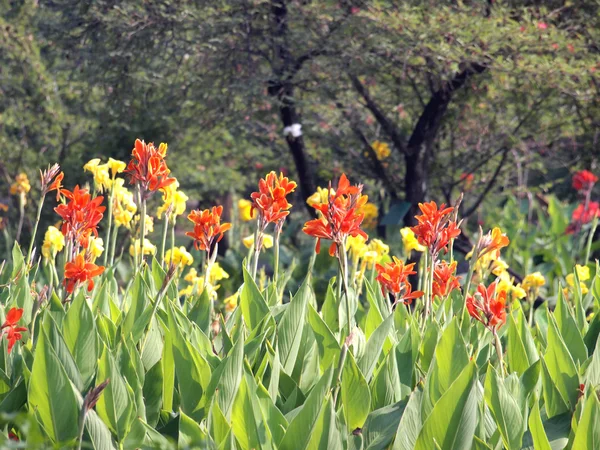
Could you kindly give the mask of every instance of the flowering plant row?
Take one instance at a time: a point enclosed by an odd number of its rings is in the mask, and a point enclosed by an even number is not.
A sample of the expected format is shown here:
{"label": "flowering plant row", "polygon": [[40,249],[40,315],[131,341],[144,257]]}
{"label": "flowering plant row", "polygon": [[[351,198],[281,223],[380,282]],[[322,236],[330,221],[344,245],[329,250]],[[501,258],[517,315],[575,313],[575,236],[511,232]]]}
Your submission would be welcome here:
{"label": "flowering plant row", "polygon": [[[600,331],[600,270],[587,264],[577,265],[558,292],[553,307],[539,297],[546,278],[537,271],[517,281],[502,256],[511,241],[499,227],[480,234],[467,258],[469,269],[459,274],[453,246],[463,231],[458,205],[420,204],[415,226],[401,229],[405,260],[391,253],[383,241],[369,238],[364,228],[366,195],[344,175],[308,199],[316,215],[302,227],[307,240],[314,239],[307,271],[299,287],[290,282],[290,268],[280,267],[280,246],[296,183],[273,171],[259,181],[257,191],[239,204],[243,220],[256,223],[254,234],[244,239],[249,254],[239,268],[243,282],[231,297],[221,298],[218,283],[229,276],[219,262],[219,243],[232,229],[221,205],[189,212],[186,227],[189,247],[174,245],[176,218],[185,213],[187,199],[167,166],[167,144],[155,145],[137,140],[129,162],[92,160],[84,167],[94,175],[94,188],[62,186],[66,181],[57,164],[42,172],[38,222],[47,194],[55,191],[60,224],[47,229],[39,259],[34,247],[37,221],[25,256],[17,242],[0,272],[2,346],[0,350],[0,415],[3,446],[88,448],[397,449],[595,448],[599,437]],[[595,176],[578,172],[572,185],[586,198],[568,230],[591,239],[597,219],[591,196]],[[312,287],[322,240],[329,242],[322,256],[334,260],[338,271],[321,298]],[[156,216],[164,221],[162,239],[157,247],[148,237],[154,222],[147,203],[159,192],[163,199]],[[130,256],[133,270],[129,281],[118,285],[115,268]],[[117,252],[117,237],[124,227],[132,238],[128,256]],[[13,191],[24,200],[31,187],[26,177],[19,177]],[[268,280],[259,260],[272,248],[273,270]],[[202,258],[196,265],[191,245]]]}

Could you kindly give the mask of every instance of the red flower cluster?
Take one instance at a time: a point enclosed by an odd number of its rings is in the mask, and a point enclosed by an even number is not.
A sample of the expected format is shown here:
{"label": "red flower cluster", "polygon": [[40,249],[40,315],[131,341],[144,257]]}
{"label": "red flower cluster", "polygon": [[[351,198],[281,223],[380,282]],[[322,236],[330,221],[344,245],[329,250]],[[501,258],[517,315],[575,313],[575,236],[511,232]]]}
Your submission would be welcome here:
{"label": "red flower cluster", "polygon": [[297,184],[291,181],[280,172],[279,178],[273,170],[263,179],[259,179],[259,191],[251,194],[252,202],[252,210],[257,209],[259,217],[259,228],[264,229],[268,223],[279,223],[287,216],[292,205],[288,202],[286,197],[297,188]]}
{"label": "red flower cluster", "polygon": [[342,246],[348,236],[362,236],[365,240],[369,238],[364,231],[359,228],[365,216],[358,210],[367,202],[368,197],[362,194],[363,185],[352,186],[346,176],[342,173],[335,192],[329,187],[329,197],[327,203],[317,203],[312,206],[323,215],[319,218],[311,220],[305,223],[303,230],[305,233],[318,239],[316,251],[320,252],[320,239],[328,239],[333,241],[329,251],[330,255],[334,256],[338,247]]}
{"label": "red flower cluster", "polygon": [[92,290],[94,286],[93,278],[101,274],[105,268],[86,261],[84,256],[80,253],[75,257],[74,261],[67,262],[65,266],[64,279],[63,283],[66,287],[66,292],[72,293],[77,284],[87,282],[87,288],[88,292]]}
{"label": "red flower cluster", "polygon": [[441,204],[439,209],[434,201],[427,203],[419,203],[419,208],[423,214],[414,217],[419,223],[411,228],[421,245],[428,247],[430,254],[437,256],[441,250],[446,248],[450,240],[460,235],[461,231],[457,226],[456,222],[452,221],[450,216],[454,209],[453,207],[445,207],[445,204]]}
{"label": "red flower cluster", "polygon": [[571,234],[580,229],[581,226],[592,221],[596,217],[600,217],[600,205],[598,202],[590,201],[588,204],[586,209],[584,204],[579,204],[573,212],[572,215],[572,221],[567,228],[566,231],[567,234]]}
{"label": "red flower cluster", "polygon": [[167,151],[167,144],[161,143],[157,150],[152,143],[146,143],[140,139],[136,139],[134,148],[132,152],[132,158],[129,163],[125,172],[129,175],[131,184],[139,183],[142,193],[153,192],[166,187],[175,182],[175,178],[169,177],[170,170],[167,166],[165,159]]}
{"label": "red flower cluster", "polygon": [[432,291],[432,295],[443,299],[449,295],[454,289],[460,289],[460,282],[459,284],[460,277],[455,277],[457,262],[455,261],[448,265],[447,261],[439,261],[435,264]]}
{"label": "red flower cluster", "polygon": [[506,321],[506,291],[496,292],[497,282],[494,282],[486,289],[483,283],[479,285],[475,294],[466,296],[466,302],[467,310],[472,317],[479,321],[491,331],[494,332],[502,326]]}
{"label": "red flower cluster", "polygon": [[23,308],[16,308],[12,307],[9,311],[6,316],[6,321],[2,324],[1,329],[3,334],[5,333],[7,338],[8,344],[8,352],[10,353],[15,343],[22,338],[22,332],[29,330],[24,327],[18,327],[17,325],[23,314]]}
{"label": "red flower cluster", "polygon": [[62,232],[66,237],[71,239],[83,247],[88,248],[89,238],[92,233],[97,236],[97,227],[103,216],[105,210],[105,206],[100,206],[104,197],[100,196],[92,198],[87,189],[81,189],[77,185],[72,192],[61,188],[60,193],[66,197],[67,203],[60,204],[55,209],[56,213],[63,219]]}
{"label": "red flower cluster", "polygon": [[409,303],[414,299],[421,297],[424,293],[421,291],[412,291],[412,286],[407,278],[417,272],[413,270],[415,263],[405,265],[404,263],[395,257],[393,257],[393,261],[384,265],[376,264],[376,268],[378,275],[376,279],[381,285],[384,296],[386,291],[392,294],[395,299],[394,304],[400,302]]}
{"label": "red flower cluster", "polygon": [[209,252],[214,241],[219,242],[223,237],[224,233],[231,228],[231,223],[221,223],[221,215],[223,210],[223,206],[214,206],[211,210],[207,209],[202,211],[194,210],[188,215],[188,219],[194,223],[194,228],[193,232],[187,232],[186,235],[194,239],[195,249]]}
{"label": "red flower cluster", "polygon": [[572,185],[575,190],[580,191],[589,191],[598,180],[598,178],[591,172],[586,170],[582,170],[575,173],[572,180]]}

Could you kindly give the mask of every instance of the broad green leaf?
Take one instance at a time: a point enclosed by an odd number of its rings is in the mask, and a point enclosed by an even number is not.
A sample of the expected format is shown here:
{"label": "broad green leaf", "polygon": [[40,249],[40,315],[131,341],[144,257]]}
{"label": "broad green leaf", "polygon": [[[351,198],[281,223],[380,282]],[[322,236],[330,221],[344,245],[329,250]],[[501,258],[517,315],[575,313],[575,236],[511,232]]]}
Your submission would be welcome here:
{"label": "broad green leaf", "polygon": [[308,321],[315,336],[319,352],[319,358],[320,372],[323,373],[332,363],[336,364],[340,354],[340,346],[326,323],[312,305],[308,305]]}
{"label": "broad green leaf", "polygon": [[300,410],[290,422],[284,437],[279,446],[279,450],[297,450],[306,449],[309,444],[312,435],[319,426],[318,421],[324,402],[325,397],[330,388],[333,372],[333,367],[330,367],[320,379],[308,396],[302,406]]}
{"label": "broad green leaf", "polygon": [[97,384],[109,379],[109,382],[99,399],[96,405],[96,410],[101,418],[108,426],[115,435],[121,440],[128,434],[134,418],[134,395],[132,390],[120,373],[115,361],[109,351],[105,346],[98,364],[98,373],[96,379]]}
{"label": "broad green leaf", "polygon": [[485,400],[494,418],[502,437],[505,447],[511,449],[520,449],[523,434],[526,428],[526,423],[519,406],[518,400],[514,398],[506,388],[504,384],[492,366],[488,365],[485,382]]}
{"label": "broad green leaf", "polygon": [[364,446],[365,450],[383,450],[389,447],[398,429],[401,418],[407,405],[407,400],[372,411],[367,418],[362,431],[364,439]]}
{"label": "broad green leaf", "polygon": [[387,354],[383,363],[378,369],[375,374],[371,384],[371,406],[374,410],[379,409],[391,404],[395,403],[404,397],[410,394],[410,388],[402,385],[397,364],[396,351],[392,350]]}
{"label": "broad green leaf", "polygon": [[238,386],[241,380],[243,371],[243,343],[240,339],[234,346],[232,350],[229,354],[223,361],[223,369],[217,385],[217,398],[220,409],[227,419],[230,417],[231,410]]}
{"label": "broad green leaf", "polygon": [[112,441],[112,436],[110,431],[107,426],[98,415],[94,409],[87,411],[85,425],[85,430],[91,442],[90,442],[93,449],[98,450],[113,450],[115,447]]}
{"label": "broad green leaf", "polygon": [[543,392],[544,403],[547,416],[551,418],[560,414],[564,413],[570,409],[566,401],[557,387],[554,380],[548,370],[548,368],[543,358],[542,359],[542,369],[541,373]]}
{"label": "broad green leaf", "polygon": [[259,449],[266,449],[275,448],[272,435],[265,421],[256,396],[256,391],[253,387],[254,383],[248,374],[244,374],[241,381],[233,404],[231,416],[231,422],[232,430],[242,450]]}
{"label": "broad green leaf", "polygon": [[569,408],[574,408],[577,399],[579,384],[579,380],[577,370],[574,362],[551,314],[549,323],[547,340],[548,344],[544,358],[545,363],[549,374],[553,382],[560,393],[563,400]]}
{"label": "broad green leaf", "polygon": [[438,446],[441,450],[460,449],[467,449],[471,447],[477,422],[477,394],[475,386],[476,376],[476,362],[471,361],[438,401],[424,423],[416,443],[415,450],[429,450]]}
{"label": "broad green leaf", "polygon": [[291,374],[295,364],[306,320],[306,310],[309,297],[313,296],[309,283],[309,277],[307,276],[296,294],[291,300],[283,315],[283,316],[277,327],[278,347],[282,368],[286,373]]}
{"label": "broad green leaf", "polygon": [[421,412],[421,404],[423,396],[421,391],[415,390],[411,395],[405,408],[394,440],[393,450],[414,450],[420,432],[422,427]]}
{"label": "broad green leaf", "polygon": [[60,444],[76,438],[78,434],[79,412],[79,407],[75,391],[64,369],[50,344],[45,330],[41,329],[41,334],[38,338],[32,370],[28,386],[28,407],[30,411],[34,411],[45,431],[53,442]]}
{"label": "broad green leaf", "polygon": [[581,364],[587,359],[588,355],[587,349],[584,342],[578,326],[571,312],[569,307],[564,300],[561,290],[559,288],[557,303],[553,316],[556,320],[556,324],[568,350],[576,365]]}
{"label": "broad green leaf", "polygon": [[245,322],[249,329],[253,330],[270,312],[269,308],[264,298],[260,292],[256,284],[244,266],[243,270],[244,284],[240,296],[239,305]]}
{"label": "broad green leaf", "polygon": [[84,295],[81,292],[73,301],[67,313],[62,325],[64,339],[76,363],[82,378],[84,386],[88,386],[95,372],[98,356],[98,342],[96,331],[95,323],[92,312]]}
{"label": "broad green leaf", "polygon": [[531,411],[529,417],[529,427],[533,440],[534,448],[537,450],[551,450],[551,447],[545,432],[541,418],[540,413],[539,406],[536,398],[534,405]]}
{"label": "broad green leaf", "polygon": [[377,328],[368,339],[363,356],[359,360],[358,365],[367,381],[370,381],[372,375],[381,353],[384,347],[384,344],[388,338],[392,329],[394,317],[390,314]]}
{"label": "broad green leaf", "polygon": [[160,416],[160,410],[163,405],[163,361],[159,360],[145,375],[143,387],[143,396],[145,405],[146,417],[147,421],[150,426],[156,426]]}
{"label": "broad green leaf", "polygon": [[209,440],[206,433],[201,428],[197,422],[188,416],[183,411],[179,411],[179,423],[178,446],[180,448],[209,448],[208,445]]}
{"label": "broad green leaf", "polygon": [[508,342],[506,352],[508,366],[510,370],[522,375],[539,357],[533,338],[524,318],[522,311],[512,312],[508,317],[508,329],[507,334]]}
{"label": "broad green leaf", "polygon": [[364,376],[357,364],[352,353],[348,352],[342,374],[341,389],[341,395],[348,431],[351,432],[357,428],[362,428],[370,410],[371,402],[371,397],[369,388]]}
{"label": "broad green leaf", "polygon": [[304,449],[308,450],[335,449],[343,449],[337,428],[336,418],[332,399],[329,393],[324,400],[324,404],[320,409],[320,413],[310,437],[310,440]]}
{"label": "broad green leaf", "polygon": [[584,376],[584,382],[591,386],[600,386],[600,339],[598,339],[595,350],[591,358],[591,361],[587,367]]}
{"label": "broad green leaf", "polygon": [[596,450],[600,448],[600,407],[598,399],[595,392],[587,397],[582,416],[578,424],[572,448],[578,450]]}

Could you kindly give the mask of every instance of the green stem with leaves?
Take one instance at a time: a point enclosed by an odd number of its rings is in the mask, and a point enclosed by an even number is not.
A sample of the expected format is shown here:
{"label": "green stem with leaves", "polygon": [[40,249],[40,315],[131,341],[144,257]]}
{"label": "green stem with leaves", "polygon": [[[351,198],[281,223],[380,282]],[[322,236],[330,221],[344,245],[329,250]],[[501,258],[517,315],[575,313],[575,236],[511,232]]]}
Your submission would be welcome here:
{"label": "green stem with leaves", "polygon": [[[113,218],[112,210],[113,211],[114,184],[115,180],[114,177],[113,177],[110,190],[108,206],[108,224],[106,234],[105,242],[108,247],[110,241]],[[103,265],[106,266],[109,259],[108,251],[104,251]]]}
{"label": "green stem with leaves", "polygon": [[37,232],[40,220],[42,210],[45,198],[43,194],[39,202],[35,221],[30,243],[27,254],[26,263],[29,264],[34,245]]}

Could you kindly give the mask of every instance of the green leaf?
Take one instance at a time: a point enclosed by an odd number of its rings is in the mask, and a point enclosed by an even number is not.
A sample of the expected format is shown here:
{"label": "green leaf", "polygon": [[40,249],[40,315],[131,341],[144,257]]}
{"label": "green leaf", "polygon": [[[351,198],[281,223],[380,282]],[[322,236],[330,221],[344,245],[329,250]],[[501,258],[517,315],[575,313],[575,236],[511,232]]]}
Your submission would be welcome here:
{"label": "green leaf", "polygon": [[514,312],[508,316],[508,329],[507,334],[508,342],[506,351],[507,357],[507,362],[510,370],[522,375],[539,357],[534,341],[529,328],[525,321],[522,311],[519,309],[516,313]]}
{"label": "green leaf", "polygon": [[315,424],[308,443],[304,449],[308,450],[337,449],[342,449],[341,437],[339,435],[339,431],[337,427],[335,412],[332,399],[330,393],[324,398],[324,404],[320,409],[320,413]]}
{"label": "green leaf", "polygon": [[96,379],[97,384],[109,379],[109,382],[99,399],[96,405],[96,410],[98,414],[120,441],[128,434],[133,421],[135,417],[134,404],[134,395],[132,390],[120,373],[118,368],[108,348],[104,347],[101,357],[98,364],[98,373]]}
{"label": "green leaf", "polygon": [[308,304],[308,321],[315,336],[319,353],[319,360],[320,372],[324,373],[331,364],[336,364],[340,354],[340,346],[326,323],[312,305]]}
{"label": "green leaf", "polygon": [[98,342],[95,323],[92,312],[84,295],[81,292],[73,301],[68,311],[62,324],[64,339],[76,363],[82,378],[83,384],[87,387],[91,381],[96,368],[98,356]]}
{"label": "green leaf", "polygon": [[595,391],[587,397],[581,418],[578,424],[572,448],[578,450],[596,450],[600,448],[600,407]]}
{"label": "green leaf", "polygon": [[227,419],[230,417],[232,406],[236,395],[237,389],[242,377],[243,361],[243,343],[241,339],[235,345],[229,355],[222,361],[223,369],[219,378],[217,386],[217,398],[220,409]]}
{"label": "green leaf", "polygon": [[547,370],[561,397],[565,404],[570,408],[574,408],[577,399],[579,384],[579,380],[577,370],[574,362],[551,314],[550,317],[547,340],[548,344],[544,358]]}
{"label": "green leaf", "polygon": [[143,387],[143,395],[145,406],[147,422],[152,426],[156,426],[160,417],[160,410],[163,403],[163,361],[159,360],[145,375]]}
{"label": "green leaf", "polygon": [[188,416],[183,411],[179,411],[179,425],[178,444],[178,448],[211,448],[208,446],[209,440],[207,434],[205,433],[197,422]]}
{"label": "green leaf", "polygon": [[386,341],[392,329],[394,317],[390,314],[377,328],[368,339],[365,349],[364,354],[358,363],[358,365],[367,381],[370,380]]}
{"label": "green leaf", "polygon": [[393,450],[414,450],[422,426],[421,415],[421,404],[423,395],[421,391],[415,389],[409,398],[400,421],[400,424],[396,433]]}
{"label": "green leaf", "polygon": [[370,410],[371,402],[370,390],[363,374],[356,363],[353,354],[348,352],[342,374],[341,389],[341,395],[344,414],[349,433],[358,428],[362,428]]}
{"label": "green leaf", "polygon": [[264,298],[260,292],[256,284],[244,266],[243,271],[244,284],[240,296],[239,305],[245,322],[249,329],[253,330],[270,312],[269,308]]}
{"label": "green leaf", "polygon": [[371,405],[373,409],[379,409],[396,402],[400,400],[405,396],[410,395],[410,388],[401,384],[396,355],[396,351],[392,351],[387,354],[383,363],[376,372],[371,385]]}
{"label": "green leaf", "polygon": [[488,365],[485,382],[485,399],[487,404],[491,411],[502,437],[505,447],[511,449],[520,449],[522,438],[526,428],[525,418],[522,415],[517,399],[513,398],[492,366]]}
{"label": "green leaf", "polygon": [[587,349],[584,342],[578,326],[568,306],[564,300],[561,290],[559,288],[557,303],[553,316],[556,320],[556,324],[568,350],[576,365],[581,364],[587,359],[588,355]]}
{"label": "green leaf", "polygon": [[112,441],[112,436],[110,431],[107,426],[98,415],[94,409],[87,411],[85,425],[85,430],[91,442],[92,448],[96,450],[113,450],[115,447]]}
{"label": "green leaf", "polygon": [[284,313],[277,327],[278,345],[279,354],[282,367],[285,372],[291,375],[296,361],[304,327],[306,320],[306,309],[309,298],[313,295],[309,283],[309,277],[307,276],[296,294],[291,300]]}
{"label": "green leaf", "polygon": [[312,434],[319,428],[318,421],[324,402],[325,397],[330,388],[333,371],[333,367],[330,367],[320,379],[306,399],[300,410],[290,422],[284,437],[279,446],[279,450],[298,450],[308,448]]}
{"label": "green leaf", "polygon": [[467,449],[471,447],[477,422],[477,394],[475,386],[476,376],[476,362],[471,361],[438,401],[424,423],[416,443],[415,450],[431,450],[436,444],[441,450],[460,449]]}
{"label": "green leaf", "polygon": [[549,371],[544,359],[542,357],[542,369],[541,373],[543,392],[544,403],[547,416],[551,418],[560,414],[564,413],[570,409],[565,400],[562,396],[556,384]]}
{"label": "green leaf", "polygon": [[533,440],[534,448],[537,450],[551,450],[551,447],[545,432],[541,418],[540,413],[539,407],[538,403],[537,398],[532,409],[529,416],[529,427]]}
{"label": "green leaf", "polygon": [[34,361],[28,387],[28,407],[30,411],[34,411],[45,431],[54,443],[65,443],[78,437],[79,408],[75,391],[64,369],[50,344],[45,330],[41,329],[41,334],[37,341]]}
{"label": "green leaf", "polygon": [[371,412],[367,418],[362,431],[364,439],[364,446],[365,450],[383,450],[389,447],[398,429],[401,418],[407,405],[407,401],[403,401],[376,410]]}

